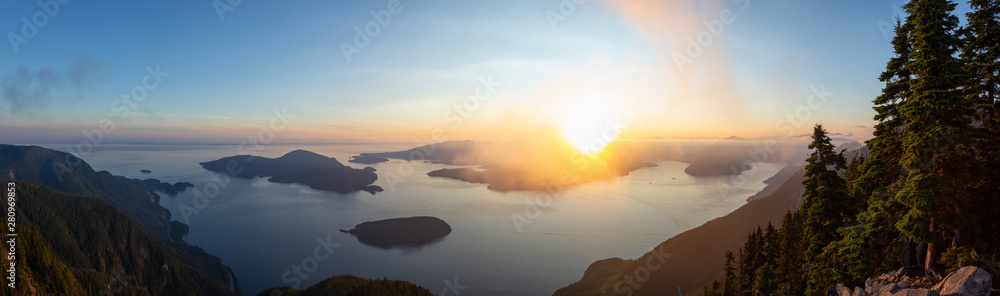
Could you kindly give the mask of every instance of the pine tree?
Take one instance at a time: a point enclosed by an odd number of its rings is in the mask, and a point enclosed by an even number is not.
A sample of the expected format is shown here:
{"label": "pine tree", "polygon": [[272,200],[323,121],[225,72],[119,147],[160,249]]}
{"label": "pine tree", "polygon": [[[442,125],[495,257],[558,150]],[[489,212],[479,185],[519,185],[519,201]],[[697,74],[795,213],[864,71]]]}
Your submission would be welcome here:
{"label": "pine tree", "polygon": [[904,6],[914,23],[909,39],[912,46],[911,60],[905,64],[915,77],[910,82],[910,96],[900,106],[900,115],[906,122],[904,129],[902,166],[906,172],[905,181],[896,198],[909,209],[896,224],[897,228],[913,240],[928,243],[928,249],[925,270],[932,271],[937,260],[939,241],[943,241],[946,232],[955,229],[959,201],[967,198],[968,181],[972,178],[973,163],[969,139],[971,102],[963,96],[960,90],[967,76],[962,64],[955,56],[962,42],[955,33],[958,23],[957,17],[952,14],[956,4],[948,0],[914,0]]}
{"label": "pine tree", "polygon": [[834,152],[835,148],[822,125],[818,123],[814,128],[813,141],[809,146],[813,151],[807,161],[805,176],[802,211],[806,214],[803,222],[805,254],[807,270],[807,294],[823,293],[828,285],[829,276],[826,274],[830,266],[822,260],[834,260],[833,258],[820,256],[827,245],[840,238],[837,232],[838,228],[852,222],[856,213],[853,199],[847,193],[847,183],[836,171],[846,169],[846,161],[842,152]]}
{"label": "pine tree", "polygon": [[786,294],[799,295],[803,294],[800,268],[802,264],[801,241],[801,222],[797,213],[793,213],[788,211],[783,219],[781,230],[780,255],[778,261],[779,274],[784,289],[786,290]]}
{"label": "pine tree", "polygon": [[[972,0],[968,2],[973,10],[966,14],[969,24],[962,30],[965,44],[961,56],[966,65],[966,70],[971,74],[966,87],[967,95],[974,103],[975,119],[981,125],[976,128],[978,159],[987,170],[984,174],[984,179],[976,186],[977,200],[973,203],[978,206],[977,217],[972,223],[985,226],[980,236],[985,238],[985,244],[995,246],[1000,243],[1000,219],[994,214],[1000,212],[1000,174],[1000,4],[995,0]],[[1000,256],[1000,252],[993,248],[994,256]]]}
{"label": "pine tree", "polygon": [[813,141],[809,146],[813,151],[806,167],[803,209],[806,215],[804,224],[805,240],[805,258],[813,258],[819,255],[827,244],[837,239],[836,230],[846,222],[853,219],[851,211],[850,200],[847,194],[847,186],[844,180],[836,171],[846,168],[846,161],[842,153],[834,153],[834,146],[821,124],[817,124],[814,128]]}
{"label": "pine tree", "polygon": [[766,264],[757,269],[755,276],[752,290],[751,295],[756,296],[770,295],[774,294],[775,290],[777,289],[774,281],[774,277],[773,270],[771,265]]}
{"label": "pine tree", "polygon": [[722,293],[723,296],[734,296],[738,295],[737,290],[736,265],[734,267],[734,254],[728,250],[725,255],[725,259],[726,261],[724,269],[724,279]]}
{"label": "pine tree", "polygon": [[748,236],[741,251],[740,266],[740,289],[743,293],[740,295],[748,295],[749,292],[753,284],[756,269],[759,265],[755,265],[755,260],[758,255],[758,240],[755,232],[751,232]]}
{"label": "pine tree", "polygon": [[879,80],[885,83],[882,93],[873,101],[876,114],[874,118],[877,122],[873,133],[874,137],[866,142],[866,146],[870,149],[870,156],[864,163],[864,172],[859,183],[861,191],[872,192],[878,189],[885,190],[900,179],[903,171],[899,163],[902,155],[901,145],[904,120],[900,115],[899,105],[905,101],[910,92],[910,82],[912,74],[905,65],[910,61],[911,49],[909,41],[909,33],[911,25],[903,24],[898,19],[895,28],[895,35],[892,41],[895,55],[886,65],[886,70],[880,75]]}

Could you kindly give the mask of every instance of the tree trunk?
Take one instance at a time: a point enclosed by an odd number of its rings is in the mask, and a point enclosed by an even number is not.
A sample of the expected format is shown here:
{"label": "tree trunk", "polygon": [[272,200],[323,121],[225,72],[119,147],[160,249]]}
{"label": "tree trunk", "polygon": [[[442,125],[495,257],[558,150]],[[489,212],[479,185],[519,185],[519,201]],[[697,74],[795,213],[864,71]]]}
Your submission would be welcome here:
{"label": "tree trunk", "polygon": [[936,232],[936,227],[935,223],[932,218],[929,224],[929,231],[931,234],[931,241],[927,243],[927,253],[926,258],[924,264],[925,274],[928,275],[937,274],[934,269],[934,264],[938,261],[939,247],[938,243],[936,241],[935,237],[937,237]]}
{"label": "tree trunk", "polygon": [[939,252],[938,248],[938,244],[930,241],[927,245],[927,253],[924,267],[926,275],[938,274],[934,269],[934,264],[938,261],[938,257]]}
{"label": "tree trunk", "polygon": [[916,249],[916,266],[921,266],[922,268],[925,264],[927,251],[927,244],[928,243],[924,242],[918,245]]}
{"label": "tree trunk", "polygon": [[903,262],[903,267],[912,267],[918,265],[917,260],[916,244],[911,241],[908,237],[904,237],[903,246],[904,257]]}

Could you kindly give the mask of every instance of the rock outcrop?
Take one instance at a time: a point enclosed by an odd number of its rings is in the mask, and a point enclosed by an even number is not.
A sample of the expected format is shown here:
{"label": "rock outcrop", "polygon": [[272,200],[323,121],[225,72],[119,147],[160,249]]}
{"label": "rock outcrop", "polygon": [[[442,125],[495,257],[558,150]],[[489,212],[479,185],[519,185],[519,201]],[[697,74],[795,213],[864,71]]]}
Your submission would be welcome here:
{"label": "rock outcrop", "polygon": [[827,292],[827,296],[946,296],[991,296],[992,275],[982,269],[972,266],[966,266],[946,276],[942,279],[936,275],[924,276],[922,270],[918,270],[903,268],[880,276],[874,279],[869,278],[866,282],[864,288],[858,287],[851,289],[839,284],[829,288]]}

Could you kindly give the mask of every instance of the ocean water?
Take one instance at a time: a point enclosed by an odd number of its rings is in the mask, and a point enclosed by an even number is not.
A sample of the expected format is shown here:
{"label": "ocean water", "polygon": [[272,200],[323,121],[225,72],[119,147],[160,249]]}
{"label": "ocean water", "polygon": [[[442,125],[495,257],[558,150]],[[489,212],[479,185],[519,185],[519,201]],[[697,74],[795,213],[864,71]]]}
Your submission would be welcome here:
{"label": "ocean water", "polygon": [[[156,178],[166,182],[189,181],[197,186],[172,198],[161,193],[161,204],[172,212],[174,219],[191,225],[187,241],[217,256],[234,270],[245,295],[254,295],[271,286],[294,285],[304,288],[332,275],[351,274],[368,278],[400,279],[414,282],[440,295],[548,295],[580,278],[591,262],[609,257],[636,258],[670,237],[728,213],[744,204],[746,198],[766,186],[762,181],[774,175],[782,166],[761,162],[738,177],[696,178],[684,174],[685,163],[664,161],[622,177],[570,187],[554,196],[536,192],[493,192],[484,185],[426,176],[426,172],[449,166],[396,160],[371,166],[378,170],[378,184],[387,190],[373,195],[363,192],[346,194],[318,191],[299,185],[270,183],[264,179],[225,178],[201,168],[197,163],[240,154],[236,146],[180,145],[158,146],[130,145],[104,145],[81,157],[97,169],[132,178]],[[419,215],[435,216],[449,223],[454,231],[441,241],[418,248],[384,250],[359,243],[353,236],[338,231],[366,221]],[[356,145],[269,145],[257,155],[275,157],[299,148],[334,157],[348,165],[358,168],[366,166],[346,162],[349,156],[364,152],[398,151],[413,147],[405,144]],[[390,175],[400,176],[396,181],[390,184]],[[293,265],[300,268],[298,275],[292,271]],[[152,170],[150,174],[139,173],[143,169]]]}

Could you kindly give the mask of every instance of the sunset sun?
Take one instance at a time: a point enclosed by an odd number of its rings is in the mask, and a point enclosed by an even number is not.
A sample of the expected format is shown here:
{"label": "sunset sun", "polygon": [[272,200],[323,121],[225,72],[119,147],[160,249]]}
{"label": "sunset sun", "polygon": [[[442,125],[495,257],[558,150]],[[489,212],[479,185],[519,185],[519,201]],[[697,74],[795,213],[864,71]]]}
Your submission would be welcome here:
{"label": "sunset sun", "polygon": [[576,150],[585,155],[593,156],[603,151],[606,146],[618,138],[622,127],[615,106],[607,102],[599,101],[590,101],[586,102],[575,102],[566,108],[559,124],[560,132],[563,139]]}

